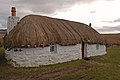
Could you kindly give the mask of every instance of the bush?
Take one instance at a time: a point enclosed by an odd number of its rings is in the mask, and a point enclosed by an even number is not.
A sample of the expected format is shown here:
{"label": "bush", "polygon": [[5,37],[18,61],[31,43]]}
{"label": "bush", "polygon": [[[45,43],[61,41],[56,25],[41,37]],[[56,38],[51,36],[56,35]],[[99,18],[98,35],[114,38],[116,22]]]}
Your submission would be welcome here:
{"label": "bush", "polygon": [[5,51],[3,47],[0,47],[0,55],[4,56],[5,55]]}
{"label": "bush", "polygon": [[0,47],[0,62],[2,62],[6,61],[5,56],[5,51],[3,47]]}

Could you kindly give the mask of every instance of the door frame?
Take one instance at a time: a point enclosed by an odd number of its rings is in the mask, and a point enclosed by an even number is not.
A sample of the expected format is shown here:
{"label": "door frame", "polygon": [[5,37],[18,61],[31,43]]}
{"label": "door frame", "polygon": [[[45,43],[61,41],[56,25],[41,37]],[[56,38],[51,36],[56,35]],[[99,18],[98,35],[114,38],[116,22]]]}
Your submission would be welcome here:
{"label": "door frame", "polygon": [[87,57],[87,45],[84,41],[83,43],[82,41],[81,46],[82,58],[83,59]]}
{"label": "door frame", "polygon": [[83,41],[81,45],[81,46],[82,58],[83,60],[84,58],[84,46],[85,48],[84,44],[85,45]]}

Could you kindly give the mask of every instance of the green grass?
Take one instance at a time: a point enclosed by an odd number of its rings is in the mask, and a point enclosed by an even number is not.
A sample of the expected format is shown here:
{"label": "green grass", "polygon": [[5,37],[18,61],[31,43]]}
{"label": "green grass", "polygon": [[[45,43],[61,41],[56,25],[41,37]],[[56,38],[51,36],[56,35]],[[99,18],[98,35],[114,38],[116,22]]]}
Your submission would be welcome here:
{"label": "green grass", "polygon": [[83,60],[77,60],[64,63],[60,64],[51,65],[47,66],[41,66],[38,68],[17,68],[13,67],[10,65],[8,65],[4,57],[4,49],[2,48],[0,48],[0,80],[18,80],[16,79],[23,80],[120,80],[120,48],[108,48],[107,51],[108,52],[107,54],[103,56],[91,57],[90,60],[87,61]]}

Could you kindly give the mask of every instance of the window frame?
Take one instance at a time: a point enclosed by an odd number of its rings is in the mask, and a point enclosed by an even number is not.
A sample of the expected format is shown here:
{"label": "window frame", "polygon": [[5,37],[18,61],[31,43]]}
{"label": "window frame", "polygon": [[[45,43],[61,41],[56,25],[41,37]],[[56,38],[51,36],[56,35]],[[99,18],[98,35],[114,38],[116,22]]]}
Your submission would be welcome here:
{"label": "window frame", "polygon": [[54,45],[50,45],[50,52],[58,53],[57,52],[57,45],[55,43]]}

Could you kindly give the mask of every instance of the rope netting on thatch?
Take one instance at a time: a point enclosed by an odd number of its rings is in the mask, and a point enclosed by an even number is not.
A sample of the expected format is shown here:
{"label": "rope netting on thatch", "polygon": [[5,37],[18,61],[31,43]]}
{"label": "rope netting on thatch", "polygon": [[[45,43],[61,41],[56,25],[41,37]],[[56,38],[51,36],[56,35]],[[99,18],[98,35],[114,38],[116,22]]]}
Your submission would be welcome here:
{"label": "rope netting on thatch", "polygon": [[85,24],[71,21],[69,21],[61,19],[57,19],[44,16],[36,15],[28,15],[21,19],[19,23],[14,27],[6,37],[5,42],[11,47],[27,47],[29,45],[30,47],[34,47],[36,46],[38,47],[43,46],[41,47],[47,46],[52,44],[69,45],[77,44],[82,42],[93,43],[104,43],[103,39],[102,38],[98,32],[96,31],[91,27]]}

